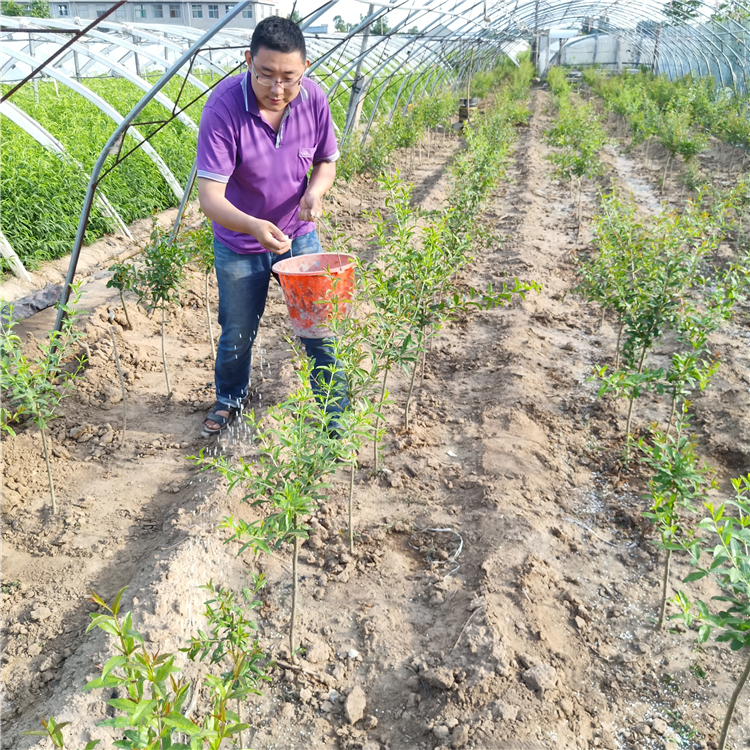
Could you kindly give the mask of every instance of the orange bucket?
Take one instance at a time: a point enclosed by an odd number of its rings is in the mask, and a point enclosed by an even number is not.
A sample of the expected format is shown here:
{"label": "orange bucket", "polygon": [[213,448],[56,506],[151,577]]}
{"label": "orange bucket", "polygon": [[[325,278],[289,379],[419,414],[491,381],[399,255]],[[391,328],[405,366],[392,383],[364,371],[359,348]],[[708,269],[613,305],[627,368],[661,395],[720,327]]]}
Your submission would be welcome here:
{"label": "orange bucket", "polygon": [[300,337],[318,339],[330,337],[332,333],[326,325],[332,311],[332,304],[320,302],[331,299],[333,291],[332,279],[337,277],[336,294],[342,302],[347,315],[354,290],[354,279],[355,259],[351,255],[335,253],[320,253],[294,257],[277,262],[272,269],[278,276],[289,313],[294,333]]}

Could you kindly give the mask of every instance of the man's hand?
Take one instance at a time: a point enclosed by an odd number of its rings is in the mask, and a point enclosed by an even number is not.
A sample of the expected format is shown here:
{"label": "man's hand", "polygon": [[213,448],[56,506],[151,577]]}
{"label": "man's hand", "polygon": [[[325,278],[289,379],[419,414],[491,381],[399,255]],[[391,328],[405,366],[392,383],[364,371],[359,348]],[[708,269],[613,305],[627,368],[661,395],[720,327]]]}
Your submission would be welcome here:
{"label": "man's hand", "polygon": [[259,219],[252,219],[250,235],[251,233],[261,245],[265,249],[276,255],[282,255],[290,250],[292,242],[291,238],[287,237],[278,227],[271,222]]}
{"label": "man's hand", "polygon": [[309,189],[301,199],[299,217],[300,221],[313,221],[321,217],[323,213],[321,198],[317,194],[311,193]]}

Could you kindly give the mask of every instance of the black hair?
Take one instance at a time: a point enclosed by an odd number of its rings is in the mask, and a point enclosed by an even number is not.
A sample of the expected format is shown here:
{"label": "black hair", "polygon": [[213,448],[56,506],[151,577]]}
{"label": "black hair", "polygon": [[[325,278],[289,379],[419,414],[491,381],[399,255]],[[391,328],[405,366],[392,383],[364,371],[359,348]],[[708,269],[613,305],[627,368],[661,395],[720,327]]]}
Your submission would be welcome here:
{"label": "black hair", "polygon": [[281,17],[271,16],[260,21],[253,32],[250,48],[251,53],[254,58],[261,47],[284,53],[300,52],[304,62],[307,58],[304,35],[297,24],[290,19]]}

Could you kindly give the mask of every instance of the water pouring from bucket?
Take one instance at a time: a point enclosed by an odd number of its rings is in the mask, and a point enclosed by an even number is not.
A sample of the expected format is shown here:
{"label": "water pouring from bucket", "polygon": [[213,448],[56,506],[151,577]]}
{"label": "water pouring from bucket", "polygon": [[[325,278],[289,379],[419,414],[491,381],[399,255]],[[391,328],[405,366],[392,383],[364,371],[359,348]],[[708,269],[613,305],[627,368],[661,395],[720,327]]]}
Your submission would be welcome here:
{"label": "water pouring from bucket", "polygon": [[333,335],[326,324],[333,310],[333,303],[325,301],[331,299],[336,279],[336,295],[342,303],[338,307],[348,316],[354,289],[355,261],[354,256],[342,253],[320,253],[289,258],[278,262],[273,266],[273,270],[278,276],[291,321],[292,328],[295,334],[301,337],[317,339],[328,338]]}

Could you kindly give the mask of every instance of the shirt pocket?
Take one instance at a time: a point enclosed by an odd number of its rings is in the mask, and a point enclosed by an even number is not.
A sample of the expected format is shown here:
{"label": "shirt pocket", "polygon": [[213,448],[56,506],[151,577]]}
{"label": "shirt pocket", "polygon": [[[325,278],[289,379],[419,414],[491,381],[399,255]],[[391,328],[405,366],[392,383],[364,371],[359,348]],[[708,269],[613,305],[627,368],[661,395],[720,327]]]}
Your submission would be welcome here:
{"label": "shirt pocket", "polygon": [[315,148],[299,148],[298,157],[298,177],[300,180],[304,179],[312,164],[315,151]]}

